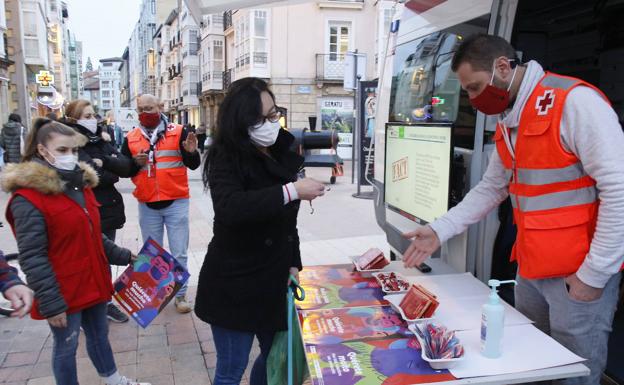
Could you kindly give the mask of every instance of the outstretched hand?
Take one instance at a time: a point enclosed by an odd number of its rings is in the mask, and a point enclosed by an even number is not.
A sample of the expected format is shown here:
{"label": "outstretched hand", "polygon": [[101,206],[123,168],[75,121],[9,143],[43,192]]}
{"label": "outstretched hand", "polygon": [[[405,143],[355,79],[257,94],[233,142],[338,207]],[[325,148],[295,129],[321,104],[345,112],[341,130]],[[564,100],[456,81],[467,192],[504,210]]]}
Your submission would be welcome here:
{"label": "outstretched hand", "polygon": [[403,234],[403,238],[412,239],[412,243],[408,248],[403,255],[403,259],[405,267],[414,267],[420,265],[440,247],[440,241],[437,235],[430,226],[424,226],[415,230],[415,231]]}
{"label": "outstretched hand", "polygon": [[184,150],[187,152],[192,153],[196,151],[197,151],[198,146],[198,142],[196,134],[192,132],[189,132],[186,139],[183,143]]}

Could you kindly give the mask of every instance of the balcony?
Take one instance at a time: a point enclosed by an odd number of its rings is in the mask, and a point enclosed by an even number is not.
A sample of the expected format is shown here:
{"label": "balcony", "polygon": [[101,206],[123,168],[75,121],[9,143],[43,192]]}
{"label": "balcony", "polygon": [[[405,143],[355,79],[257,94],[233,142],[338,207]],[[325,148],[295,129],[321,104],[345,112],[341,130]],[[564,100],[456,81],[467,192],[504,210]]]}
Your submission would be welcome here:
{"label": "balcony", "polygon": [[264,52],[254,52],[253,55],[253,60],[254,64],[258,64],[265,65],[268,63],[268,53]]}
{"label": "balcony", "polygon": [[316,54],[316,81],[333,82],[343,82],[345,70],[345,64],[346,54]]}
{"label": "balcony", "polygon": [[168,75],[168,80],[172,80],[178,77],[182,77],[181,68],[181,63],[176,64],[178,65],[171,65],[171,66],[167,68],[169,76]]}
{"label": "balcony", "polygon": [[[213,71],[209,72],[203,74],[202,78],[201,87],[201,91],[206,92],[222,91],[224,88],[224,71]],[[197,95],[203,94],[201,92]]]}
{"label": "balcony", "polygon": [[228,30],[229,28],[233,27],[232,12],[231,10],[224,12],[223,17],[223,28],[224,32]]}
{"label": "balcony", "polygon": [[237,69],[241,69],[249,65],[250,63],[250,54],[248,53],[244,53],[243,55],[236,58],[235,61],[235,66]]}
{"label": "balcony", "polygon": [[228,89],[231,84],[233,80],[233,70],[231,69],[229,69],[223,72],[223,88],[224,90],[228,90]]}

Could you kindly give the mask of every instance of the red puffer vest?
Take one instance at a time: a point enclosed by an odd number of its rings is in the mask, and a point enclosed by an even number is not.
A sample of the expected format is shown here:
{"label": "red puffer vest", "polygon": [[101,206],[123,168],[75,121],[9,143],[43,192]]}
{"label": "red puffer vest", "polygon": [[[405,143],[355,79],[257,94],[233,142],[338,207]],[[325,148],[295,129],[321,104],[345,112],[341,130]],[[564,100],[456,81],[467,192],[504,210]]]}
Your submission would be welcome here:
{"label": "red puffer vest", "polygon": [[[103,248],[98,207],[99,206],[91,189],[87,187],[83,190],[86,204],[84,208],[64,194],[45,194],[34,189],[26,188],[19,189],[14,192],[7,207],[16,196],[22,196],[37,208],[45,218],[48,242],[48,256],[60,287],[60,291],[68,306],[67,314],[74,313],[99,303],[110,301],[113,290],[108,262]],[[45,319],[38,311],[38,304],[35,300],[31,313],[32,319]],[[15,233],[14,221],[11,212],[7,209],[7,219]]]}

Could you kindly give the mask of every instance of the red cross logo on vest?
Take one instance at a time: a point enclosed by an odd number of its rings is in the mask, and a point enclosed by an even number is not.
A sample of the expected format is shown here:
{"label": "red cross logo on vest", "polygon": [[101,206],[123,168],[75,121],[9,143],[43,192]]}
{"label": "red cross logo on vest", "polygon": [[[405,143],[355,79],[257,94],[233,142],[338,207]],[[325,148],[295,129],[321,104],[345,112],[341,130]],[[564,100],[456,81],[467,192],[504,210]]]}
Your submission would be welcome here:
{"label": "red cross logo on vest", "polygon": [[549,89],[544,92],[544,95],[538,97],[536,101],[536,106],[535,106],[538,115],[547,115],[550,108],[552,108],[554,105],[555,96],[552,89]]}

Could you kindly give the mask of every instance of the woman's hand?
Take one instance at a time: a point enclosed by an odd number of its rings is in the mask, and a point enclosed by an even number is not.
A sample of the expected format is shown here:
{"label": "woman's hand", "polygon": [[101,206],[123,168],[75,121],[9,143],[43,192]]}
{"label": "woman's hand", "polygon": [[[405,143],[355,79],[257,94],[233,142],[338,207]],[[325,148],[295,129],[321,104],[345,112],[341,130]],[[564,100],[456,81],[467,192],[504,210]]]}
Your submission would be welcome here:
{"label": "woman's hand", "polygon": [[67,327],[67,316],[65,312],[64,312],[52,317],[47,318],[48,323],[53,327],[59,328],[63,328]]}
{"label": "woman's hand", "polygon": [[93,162],[98,168],[102,168],[103,166],[103,161],[101,159],[97,158],[93,158],[92,160]]}
{"label": "woman's hand", "polygon": [[146,165],[148,161],[148,156],[147,151],[149,150],[141,150],[138,154],[133,157],[135,163],[140,167],[142,167]]}
{"label": "woman's hand", "polygon": [[20,284],[11,287],[4,292],[4,296],[10,301],[11,307],[15,311],[10,315],[13,317],[17,317],[21,318],[29,312],[32,306],[34,294],[27,286]]}
{"label": "woman's hand", "polygon": [[300,200],[306,200],[311,201],[320,196],[323,196],[325,191],[325,185],[311,178],[305,178],[294,182],[294,185]]}
{"label": "woman's hand", "polygon": [[291,282],[290,275],[292,275],[296,280],[298,284],[299,282],[299,269],[296,267],[292,267],[289,269],[289,273],[288,286],[290,286]]}

